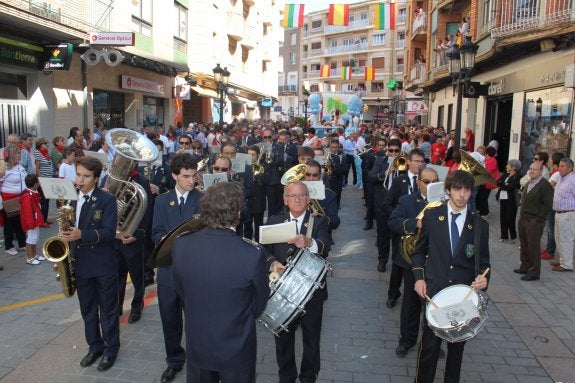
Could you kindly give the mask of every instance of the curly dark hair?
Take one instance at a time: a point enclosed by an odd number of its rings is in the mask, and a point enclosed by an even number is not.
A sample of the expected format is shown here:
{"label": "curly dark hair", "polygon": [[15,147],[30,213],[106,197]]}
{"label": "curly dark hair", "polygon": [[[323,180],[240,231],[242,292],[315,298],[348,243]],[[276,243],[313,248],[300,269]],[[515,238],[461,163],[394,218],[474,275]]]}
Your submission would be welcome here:
{"label": "curly dark hair", "polygon": [[171,160],[169,164],[170,169],[173,174],[179,175],[182,169],[190,169],[197,170],[197,160],[189,153],[179,153],[174,156]]}
{"label": "curly dark hair", "polygon": [[236,182],[223,182],[212,185],[205,193],[200,202],[200,206],[202,213],[201,218],[207,227],[217,229],[234,227],[240,223],[240,212],[243,204],[244,194],[242,185]]}

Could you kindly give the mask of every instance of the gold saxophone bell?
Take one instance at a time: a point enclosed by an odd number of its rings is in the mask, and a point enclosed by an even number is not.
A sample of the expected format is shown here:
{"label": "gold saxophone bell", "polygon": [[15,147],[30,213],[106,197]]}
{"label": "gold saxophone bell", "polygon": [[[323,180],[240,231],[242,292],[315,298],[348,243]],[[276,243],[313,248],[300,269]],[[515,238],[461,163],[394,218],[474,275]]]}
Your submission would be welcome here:
{"label": "gold saxophone bell", "polygon": [[[400,245],[400,253],[405,262],[411,265],[412,263],[411,259],[415,251],[416,244],[419,236],[419,231],[420,230],[416,229],[415,233],[410,235],[405,235],[401,236]],[[427,204],[424,209],[420,212],[416,218],[418,220],[422,219],[427,209],[438,207],[442,205],[444,201],[435,201]]]}
{"label": "gold saxophone bell", "polygon": [[305,174],[307,165],[303,164],[298,164],[287,170],[284,174],[281,179],[281,184],[284,185],[284,186],[293,181],[297,181],[303,179]]}
{"label": "gold saxophone bell", "polygon": [[[74,260],[70,246],[67,241],[58,236],[54,236],[45,240],[43,244],[43,254],[46,259],[55,263],[53,269],[58,273],[56,279],[61,283],[64,295],[69,298],[75,294],[76,288],[75,279]],[[61,200],[61,205],[57,210],[57,220],[59,227],[59,234],[68,229],[75,221],[75,211],[73,207],[66,203],[65,206]]]}

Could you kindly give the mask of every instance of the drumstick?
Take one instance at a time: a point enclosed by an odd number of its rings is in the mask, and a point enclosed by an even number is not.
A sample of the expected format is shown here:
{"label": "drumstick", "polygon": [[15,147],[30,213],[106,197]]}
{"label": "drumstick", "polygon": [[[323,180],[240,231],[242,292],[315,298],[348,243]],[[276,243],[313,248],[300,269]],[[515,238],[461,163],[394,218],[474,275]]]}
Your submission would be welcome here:
{"label": "drumstick", "polygon": [[[463,301],[467,300],[473,291],[475,291],[476,290],[472,287],[471,286],[469,290],[463,299]],[[490,268],[487,268],[481,275],[482,277],[486,277],[486,276],[490,270]]]}
{"label": "drumstick", "polygon": [[431,303],[433,307],[437,309],[438,308],[439,308],[435,302],[426,294],[425,293],[425,297],[427,301]]}

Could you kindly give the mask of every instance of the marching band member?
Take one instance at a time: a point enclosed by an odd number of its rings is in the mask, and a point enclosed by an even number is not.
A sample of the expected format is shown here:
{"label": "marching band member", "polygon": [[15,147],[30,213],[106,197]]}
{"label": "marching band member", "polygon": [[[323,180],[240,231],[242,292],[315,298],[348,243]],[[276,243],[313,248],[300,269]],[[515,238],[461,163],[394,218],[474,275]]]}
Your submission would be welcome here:
{"label": "marching band member", "polygon": [[331,175],[329,176],[329,180],[328,187],[336,193],[338,209],[341,207],[341,196],[343,187],[344,177],[347,173],[346,160],[343,154],[340,150],[340,144],[339,140],[334,138],[330,142],[329,146],[330,156],[330,164],[326,164],[331,167],[332,171]]}
{"label": "marching band member", "polygon": [[[340,224],[340,219],[338,213],[337,202],[335,192],[326,187],[325,190],[325,199],[321,200],[317,200],[329,220],[329,232],[338,228]],[[316,160],[309,160],[306,166],[306,171],[304,175],[304,181],[321,181],[322,179],[321,165]]]}
{"label": "marching band member", "polygon": [[[474,185],[474,177],[468,172],[457,170],[446,177],[445,190],[449,196],[449,203],[427,210],[422,220],[422,228],[416,246],[412,261],[416,292],[422,298],[432,297],[446,287],[456,284],[467,284],[476,289],[487,289],[488,279],[480,274],[489,267],[489,229],[487,221],[473,218],[477,213],[472,212],[467,207]],[[442,339],[435,335],[424,317],[423,332],[418,357],[415,381],[419,383],[434,383],[438,357]],[[459,382],[465,341],[453,343],[448,342],[444,382]],[[474,230],[480,230],[480,238],[479,249],[475,249]],[[476,270],[476,261],[479,265],[479,270]],[[478,263],[475,257],[479,257]]]}
{"label": "marching band member", "polygon": [[[252,197],[248,198],[248,208],[251,216],[247,225],[244,225],[244,236],[249,239],[254,238],[256,242],[259,242],[259,229],[263,224],[263,219],[266,208],[266,186],[264,182],[266,173],[268,171],[264,170],[264,174],[253,172],[254,182],[254,193]],[[256,145],[252,145],[248,147],[247,153],[252,156],[252,166],[264,166],[257,161],[260,159],[260,147]]]}
{"label": "marching band member", "polygon": [[[422,170],[417,180],[419,191],[413,194],[405,195],[400,198],[397,206],[393,211],[389,218],[388,224],[391,231],[397,235],[415,235],[417,231],[421,229],[421,220],[417,220],[417,216],[425,207],[427,203],[427,184],[438,182],[438,176],[435,170],[430,168]],[[396,350],[396,354],[400,357],[405,357],[409,349],[413,347],[417,342],[419,329],[421,309],[421,301],[414,289],[414,280],[410,265],[401,256],[393,260],[394,263],[403,269],[404,283],[404,292],[402,300],[400,320],[400,335],[399,344]]]}
{"label": "marching band member", "polygon": [[[175,188],[157,197],[155,202],[153,219],[152,238],[156,246],[172,230],[181,224],[191,219],[200,210],[199,201],[201,193],[195,189],[195,178],[197,171],[197,163],[190,153],[177,153],[170,162],[170,167],[175,184]],[[167,367],[161,377],[161,383],[167,383],[173,381],[176,375],[182,368],[186,359],[185,351],[181,344],[183,329],[183,301],[178,295],[173,284],[172,267],[158,268],[157,283],[158,302],[159,306],[165,345]]]}
{"label": "marching band member", "polygon": [[[309,193],[305,184],[299,180],[288,184],[284,189],[284,202],[288,208],[286,212],[270,217],[267,224],[271,225],[289,221],[295,219],[298,234],[287,243],[266,245],[268,256],[267,260],[273,272],[282,273],[286,268],[285,264],[289,256],[296,254],[298,249],[306,249],[326,259],[330,248],[330,238],[328,232],[328,219],[322,216],[314,216],[313,221],[313,227],[309,227],[311,213],[307,209],[309,201]],[[306,314],[293,321],[288,327],[288,331],[282,333],[275,338],[276,346],[276,355],[279,371],[280,383],[295,383],[298,376],[297,367],[295,359],[295,331],[301,323],[303,342],[303,355],[299,377],[301,383],[311,383],[316,381],[320,368],[320,340],[324,302],[327,298],[327,287],[318,290],[305,306]],[[307,231],[311,229],[311,236]]]}

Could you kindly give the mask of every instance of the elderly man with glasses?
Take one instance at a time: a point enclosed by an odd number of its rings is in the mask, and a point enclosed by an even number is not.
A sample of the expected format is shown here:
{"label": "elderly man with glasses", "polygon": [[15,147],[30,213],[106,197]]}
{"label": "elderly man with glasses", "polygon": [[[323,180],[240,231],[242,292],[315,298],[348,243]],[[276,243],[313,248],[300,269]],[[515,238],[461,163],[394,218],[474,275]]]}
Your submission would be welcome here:
{"label": "elderly man with glasses", "polygon": [[[418,191],[415,193],[405,195],[400,198],[398,204],[389,217],[388,225],[393,234],[400,236],[409,235],[416,235],[421,228],[422,221],[417,219],[418,214],[427,206],[427,188],[429,184],[438,182],[438,175],[435,170],[428,168],[421,171],[417,179]],[[400,357],[405,357],[409,349],[413,347],[417,342],[419,330],[421,307],[421,302],[417,294],[414,289],[415,282],[411,266],[403,257],[398,257],[394,258],[394,264],[403,269],[404,285],[404,292],[402,300],[400,319],[400,335],[399,344],[396,349],[396,354]]]}

